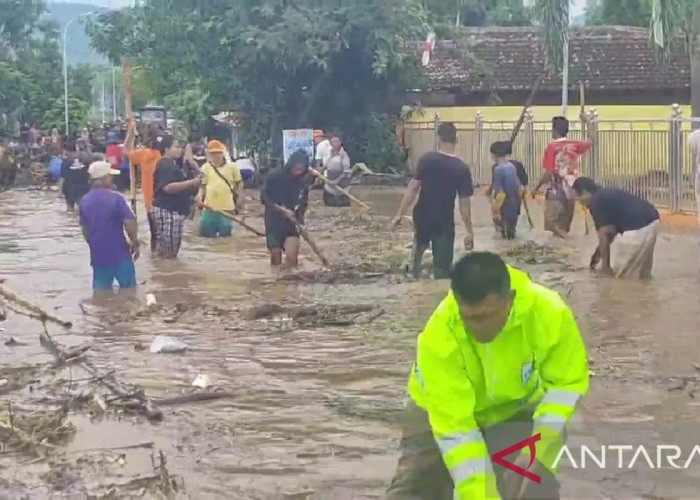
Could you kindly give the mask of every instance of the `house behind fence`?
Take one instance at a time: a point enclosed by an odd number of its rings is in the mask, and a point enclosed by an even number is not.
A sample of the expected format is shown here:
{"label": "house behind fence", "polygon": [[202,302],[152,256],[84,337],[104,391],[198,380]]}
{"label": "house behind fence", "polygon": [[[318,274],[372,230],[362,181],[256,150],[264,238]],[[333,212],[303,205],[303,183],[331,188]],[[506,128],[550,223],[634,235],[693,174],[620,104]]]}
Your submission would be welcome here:
{"label": "house behind fence", "polygon": [[[581,160],[580,175],[591,177],[601,185],[621,187],[659,206],[676,211],[696,211],[693,186],[694,175],[687,141],[691,128],[691,120],[683,117],[679,105],[673,105],[667,120],[606,120],[593,109],[589,114],[595,140],[594,148]],[[475,183],[486,184],[491,182],[491,161],[489,149],[492,142],[509,139],[515,123],[508,121],[486,121],[479,112],[473,122],[454,122],[458,130],[457,155],[470,165]],[[534,185],[542,174],[541,164],[545,148],[552,139],[550,118],[543,120],[533,116],[532,111],[528,109],[523,126],[513,145],[513,157],[523,163]],[[437,129],[441,118],[436,114],[432,121],[406,123],[404,141],[409,151],[410,168],[414,170],[420,155],[437,148]],[[583,139],[585,135],[580,122],[571,122],[570,138]]]}

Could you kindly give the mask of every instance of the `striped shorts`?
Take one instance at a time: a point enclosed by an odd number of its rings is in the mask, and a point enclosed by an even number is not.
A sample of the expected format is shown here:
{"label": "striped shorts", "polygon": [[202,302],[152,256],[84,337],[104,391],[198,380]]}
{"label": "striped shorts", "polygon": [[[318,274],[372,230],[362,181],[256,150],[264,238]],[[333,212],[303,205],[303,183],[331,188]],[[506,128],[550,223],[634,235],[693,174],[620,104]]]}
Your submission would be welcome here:
{"label": "striped shorts", "polygon": [[166,258],[176,258],[179,252],[182,243],[184,224],[187,216],[179,213],[163,209],[158,207],[153,207],[153,213],[156,233],[157,247],[157,252],[162,256]]}

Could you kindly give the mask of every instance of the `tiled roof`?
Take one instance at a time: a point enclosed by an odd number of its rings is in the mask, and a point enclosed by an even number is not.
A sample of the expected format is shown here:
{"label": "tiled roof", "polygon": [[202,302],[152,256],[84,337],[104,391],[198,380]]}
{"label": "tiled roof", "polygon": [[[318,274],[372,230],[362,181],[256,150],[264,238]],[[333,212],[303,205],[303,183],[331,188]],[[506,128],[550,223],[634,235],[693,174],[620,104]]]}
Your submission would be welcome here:
{"label": "tiled roof", "polygon": [[[544,51],[537,28],[516,28],[492,27],[466,29],[460,43],[438,40],[426,71],[429,81],[429,90],[441,90],[460,89],[466,91],[491,90],[529,90],[544,66]],[[606,90],[649,89],[682,89],[690,87],[690,75],[689,58],[683,43],[678,43],[669,61],[664,63],[657,60],[647,28],[601,26],[573,28],[570,35],[570,61],[569,80],[573,89],[581,79],[589,89]],[[561,78],[557,76],[545,81],[542,88],[555,90],[561,87]],[[420,58],[421,44],[413,44],[413,48]],[[471,56],[464,56],[466,46]]]}

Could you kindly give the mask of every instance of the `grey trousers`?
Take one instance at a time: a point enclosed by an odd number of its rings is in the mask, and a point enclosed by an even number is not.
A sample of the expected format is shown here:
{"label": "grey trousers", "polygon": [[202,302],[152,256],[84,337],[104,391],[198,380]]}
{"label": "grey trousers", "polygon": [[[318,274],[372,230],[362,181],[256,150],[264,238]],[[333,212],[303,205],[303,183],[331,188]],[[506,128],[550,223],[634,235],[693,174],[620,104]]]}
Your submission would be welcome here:
{"label": "grey trousers", "polygon": [[[405,408],[399,458],[397,469],[387,491],[386,500],[454,500],[454,484],[442,459],[441,453],[434,439],[426,412],[409,399]],[[493,454],[529,437],[532,432],[532,415],[524,414],[509,421],[492,426],[482,431],[489,453]],[[524,499],[531,500],[559,500],[559,484],[553,475],[539,471],[543,481],[539,484],[530,482]],[[506,469],[499,465],[493,464],[502,498],[505,498],[503,480]]]}

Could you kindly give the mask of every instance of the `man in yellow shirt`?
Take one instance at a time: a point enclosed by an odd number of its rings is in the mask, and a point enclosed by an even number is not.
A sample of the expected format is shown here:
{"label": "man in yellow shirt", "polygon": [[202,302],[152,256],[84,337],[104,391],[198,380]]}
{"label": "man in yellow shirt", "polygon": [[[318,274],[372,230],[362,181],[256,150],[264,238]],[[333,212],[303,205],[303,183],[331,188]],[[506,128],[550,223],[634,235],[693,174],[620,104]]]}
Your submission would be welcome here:
{"label": "man in yellow shirt", "polygon": [[232,232],[232,222],[219,212],[239,213],[243,216],[244,202],[244,191],[242,179],[239,169],[235,163],[227,162],[225,158],[225,146],[219,141],[213,140],[208,143],[207,150],[208,160],[202,167],[202,182],[198,201],[205,207],[200,218],[200,236],[211,238],[218,237],[229,237]]}

